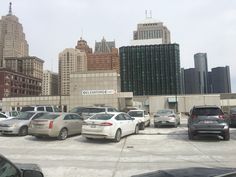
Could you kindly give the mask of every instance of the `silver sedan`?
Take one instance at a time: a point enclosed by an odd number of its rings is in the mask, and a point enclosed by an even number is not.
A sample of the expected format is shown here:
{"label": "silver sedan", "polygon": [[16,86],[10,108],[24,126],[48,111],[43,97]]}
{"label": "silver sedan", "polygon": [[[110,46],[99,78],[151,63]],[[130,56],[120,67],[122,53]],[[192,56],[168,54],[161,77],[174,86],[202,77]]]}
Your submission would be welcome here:
{"label": "silver sedan", "polygon": [[169,109],[165,109],[163,110],[159,110],[154,116],[154,126],[157,127],[164,125],[170,125],[176,127],[179,125],[180,125],[180,116],[174,111],[176,110]]}

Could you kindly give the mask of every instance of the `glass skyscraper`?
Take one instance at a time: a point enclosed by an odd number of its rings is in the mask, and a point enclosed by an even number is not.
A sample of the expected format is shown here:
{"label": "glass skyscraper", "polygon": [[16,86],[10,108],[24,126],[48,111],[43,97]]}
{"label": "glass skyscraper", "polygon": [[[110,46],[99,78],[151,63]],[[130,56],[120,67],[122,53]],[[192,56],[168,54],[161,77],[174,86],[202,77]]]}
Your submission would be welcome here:
{"label": "glass skyscraper", "polygon": [[134,95],[155,95],[180,94],[180,68],[179,45],[177,44],[163,44],[159,45],[148,45],[132,46],[120,47],[120,63],[121,85],[121,90],[124,92],[133,92]]}

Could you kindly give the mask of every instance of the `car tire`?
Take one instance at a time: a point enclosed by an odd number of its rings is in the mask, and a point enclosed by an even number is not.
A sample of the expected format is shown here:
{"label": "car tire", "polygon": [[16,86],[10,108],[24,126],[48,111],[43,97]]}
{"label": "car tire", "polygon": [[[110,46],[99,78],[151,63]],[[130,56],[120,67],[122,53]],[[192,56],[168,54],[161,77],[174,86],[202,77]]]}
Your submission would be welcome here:
{"label": "car tire", "polygon": [[121,140],[121,136],[122,134],[120,129],[119,128],[116,132],[114,141],[117,142],[119,142]]}
{"label": "car tire", "polygon": [[24,136],[28,135],[28,127],[26,126],[24,126],[20,128],[19,132],[19,136]]}
{"label": "car tire", "polygon": [[228,131],[224,133],[226,134],[223,135],[223,140],[228,141],[230,140],[230,132]]}
{"label": "car tire", "polygon": [[92,140],[94,138],[88,137],[85,138],[88,140]]}
{"label": "car tire", "polygon": [[147,126],[148,127],[150,127],[150,121],[149,119]]}
{"label": "car tire", "polygon": [[135,129],[134,134],[138,134],[139,132],[139,126],[138,123],[135,127]]}
{"label": "car tire", "polygon": [[34,136],[38,139],[42,139],[44,137],[40,136]]}
{"label": "car tire", "polygon": [[68,130],[65,128],[61,129],[61,130],[57,138],[59,139],[57,140],[65,140],[67,138],[68,134]]}
{"label": "car tire", "polygon": [[140,125],[140,130],[144,130],[145,128],[145,123],[143,121]]}
{"label": "car tire", "polygon": [[159,128],[159,125],[158,124],[154,124],[154,125],[155,128]]}

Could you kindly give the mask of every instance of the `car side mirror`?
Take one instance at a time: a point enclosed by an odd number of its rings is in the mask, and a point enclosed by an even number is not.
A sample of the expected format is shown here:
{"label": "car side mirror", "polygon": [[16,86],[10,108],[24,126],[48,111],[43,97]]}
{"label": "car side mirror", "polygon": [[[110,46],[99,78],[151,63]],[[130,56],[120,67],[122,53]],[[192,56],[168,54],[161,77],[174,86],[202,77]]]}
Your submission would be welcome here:
{"label": "car side mirror", "polygon": [[131,118],[132,121],[136,119],[132,117]]}
{"label": "car side mirror", "polygon": [[30,170],[24,170],[23,173],[23,177],[44,177],[44,176],[40,171]]}

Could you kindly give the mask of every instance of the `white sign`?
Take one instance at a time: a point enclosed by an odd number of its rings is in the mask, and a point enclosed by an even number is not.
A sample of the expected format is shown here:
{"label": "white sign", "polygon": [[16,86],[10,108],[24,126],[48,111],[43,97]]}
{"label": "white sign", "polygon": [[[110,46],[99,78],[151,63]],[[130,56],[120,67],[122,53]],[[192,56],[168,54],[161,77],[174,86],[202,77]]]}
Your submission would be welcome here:
{"label": "white sign", "polygon": [[101,95],[110,94],[114,94],[117,92],[114,90],[82,90],[82,95]]}

